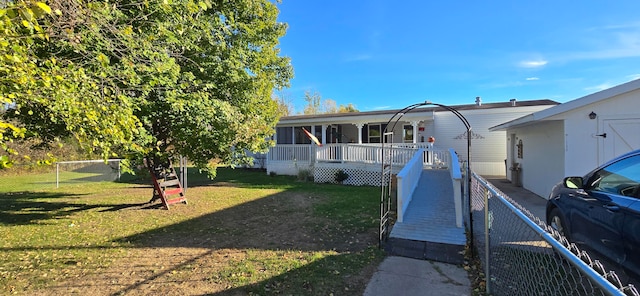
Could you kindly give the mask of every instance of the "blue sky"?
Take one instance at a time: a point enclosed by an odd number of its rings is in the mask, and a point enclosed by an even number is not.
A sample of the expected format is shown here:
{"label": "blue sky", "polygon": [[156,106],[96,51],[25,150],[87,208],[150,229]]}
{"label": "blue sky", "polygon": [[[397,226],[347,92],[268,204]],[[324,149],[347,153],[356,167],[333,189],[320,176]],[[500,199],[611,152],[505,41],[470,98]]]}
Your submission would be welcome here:
{"label": "blue sky", "polygon": [[291,57],[295,75],[290,87],[279,92],[292,103],[297,114],[304,108],[304,91],[318,92],[325,99],[331,99],[340,104],[352,103],[361,111],[396,109],[427,100],[437,103],[451,105],[474,103],[475,97],[480,96],[484,102],[503,102],[513,98],[520,100],[548,99],[564,102],[640,77],[640,0],[591,1],[552,1],[548,0],[528,1],[436,1],[284,0],[277,6],[280,10],[279,21],[288,23],[289,29],[280,42],[281,55]]}

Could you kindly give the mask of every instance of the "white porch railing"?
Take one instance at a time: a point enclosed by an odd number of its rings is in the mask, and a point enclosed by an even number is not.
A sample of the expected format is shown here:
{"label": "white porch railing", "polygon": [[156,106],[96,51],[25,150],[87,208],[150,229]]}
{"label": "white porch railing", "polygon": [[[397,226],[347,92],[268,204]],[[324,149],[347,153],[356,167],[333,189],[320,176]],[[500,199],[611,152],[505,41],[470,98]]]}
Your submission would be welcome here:
{"label": "white porch railing", "polygon": [[404,215],[411,200],[414,192],[418,185],[424,166],[422,165],[425,154],[425,149],[419,149],[396,176],[397,180],[397,219],[399,223],[403,222]]}
{"label": "white porch railing", "polygon": [[[374,172],[379,172],[382,161],[382,148],[380,144],[327,144],[319,147],[314,145],[300,144],[279,144],[269,150],[266,160],[267,172],[288,175],[296,175],[303,170],[311,170],[314,174],[314,178],[320,182],[325,182],[333,180],[336,171],[350,169],[352,178],[346,181],[359,185],[366,185],[379,186],[380,178]],[[394,173],[399,172],[406,163],[411,159],[418,149],[423,149],[422,164],[424,168],[430,168],[445,169],[450,167],[449,151],[436,149],[426,143],[410,144],[394,143],[389,156],[394,168]],[[357,171],[351,170],[356,167],[361,168]],[[387,145],[384,149],[390,149]],[[331,169],[327,168],[329,164]],[[318,174],[327,174],[322,176]],[[390,151],[386,150],[385,154]]]}
{"label": "white porch railing", "polygon": [[454,204],[456,216],[456,226],[460,228],[463,226],[462,207],[463,202],[462,193],[462,174],[459,160],[457,155],[453,149],[449,149],[450,160],[449,171],[451,176],[453,189],[453,194]]}
{"label": "white porch railing", "polygon": [[[278,144],[270,149],[267,158],[269,162],[284,161],[309,162],[355,162],[369,164],[380,164],[382,161],[382,148],[380,144],[327,144],[319,147],[311,145],[291,144]],[[393,145],[392,153],[391,157],[394,165],[404,165],[412,158],[414,153],[419,149],[424,149],[423,165],[426,167],[441,168],[447,168],[450,162],[449,151],[435,149],[427,144],[408,144],[398,143]],[[386,149],[390,149],[387,145]]]}
{"label": "white porch railing", "polygon": [[315,147],[310,145],[283,144],[279,144],[269,150],[267,157],[267,160],[270,162],[276,161],[299,162],[312,162],[313,151]]}

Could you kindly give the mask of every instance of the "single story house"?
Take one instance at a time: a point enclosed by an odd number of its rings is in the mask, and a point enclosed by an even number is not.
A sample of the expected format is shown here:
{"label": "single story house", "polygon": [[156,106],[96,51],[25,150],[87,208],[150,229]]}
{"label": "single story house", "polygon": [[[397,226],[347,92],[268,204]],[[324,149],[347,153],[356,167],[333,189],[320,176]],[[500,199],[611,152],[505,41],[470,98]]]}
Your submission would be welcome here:
{"label": "single story house", "polygon": [[[265,164],[268,173],[296,175],[304,170],[313,175],[316,182],[331,182],[337,170],[342,170],[354,178],[346,179],[345,184],[362,185],[379,185],[381,166],[381,142],[392,142],[394,147],[400,149],[393,157],[400,162],[410,159],[417,148],[430,149],[432,165],[438,165],[438,161],[444,158],[450,147],[459,154],[461,160],[466,161],[467,149],[467,130],[459,118],[447,109],[436,106],[415,109],[403,115],[400,122],[387,129],[393,132],[392,140],[384,140],[384,133],[388,121],[400,110],[393,110],[347,113],[289,116],[281,118],[277,125],[274,137],[276,144],[267,154]],[[558,105],[558,103],[550,100],[517,101],[513,99],[508,102],[485,103],[478,97],[474,104],[448,106],[459,112],[471,124],[471,162],[472,170],[481,175],[505,175],[507,168],[505,161],[507,157],[505,149],[506,145],[506,132],[489,132],[489,127]],[[303,128],[316,137],[322,146],[316,146],[305,133]],[[435,138],[434,144],[427,141],[431,137]],[[405,155],[401,149],[409,149]]]}
{"label": "single story house", "polygon": [[507,178],[542,197],[548,198],[553,186],[567,176],[581,176],[607,161],[621,154],[640,148],[640,80],[635,80],[601,91],[546,109],[491,127],[489,131],[498,132],[505,137],[507,162],[513,170],[507,171]]}

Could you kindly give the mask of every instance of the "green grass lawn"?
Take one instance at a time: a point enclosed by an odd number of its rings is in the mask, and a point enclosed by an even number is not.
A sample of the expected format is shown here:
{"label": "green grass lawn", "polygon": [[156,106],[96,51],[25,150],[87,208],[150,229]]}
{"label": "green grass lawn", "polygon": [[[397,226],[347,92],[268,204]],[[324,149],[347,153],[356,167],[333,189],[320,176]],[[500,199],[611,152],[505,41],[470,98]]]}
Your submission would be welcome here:
{"label": "green grass lawn", "polygon": [[248,295],[361,295],[383,254],[377,247],[379,187],[357,187],[296,181],[293,177],[268,175],[262,171],[220,168],[214,181],[190,170],[187,193],[188,205],[176,204],[167,211],[156,205],[146,204],[153,192],[148,181],[126,178],[129,182],[67,182],[55,189],[55,174],[29,175],[0,177],[0,294],[83,295]]}

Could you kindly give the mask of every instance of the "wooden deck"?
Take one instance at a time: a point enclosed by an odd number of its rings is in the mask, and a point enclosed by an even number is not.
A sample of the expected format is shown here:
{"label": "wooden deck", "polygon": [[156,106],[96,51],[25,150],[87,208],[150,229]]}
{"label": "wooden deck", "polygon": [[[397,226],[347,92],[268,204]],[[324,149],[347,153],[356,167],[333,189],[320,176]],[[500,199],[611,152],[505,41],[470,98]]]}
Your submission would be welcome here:
{"label": "wooden deck", "polygon": [[465,229],[457,227],[455,221],[455,211],[453,197],[452,181],[448,170],[424,170],[405,215],[404,222],[394,224],[387,245],[385,249],[395,255],[454,263],[462,263],[463,257],[459,253],[463,250],[466,243]]}

